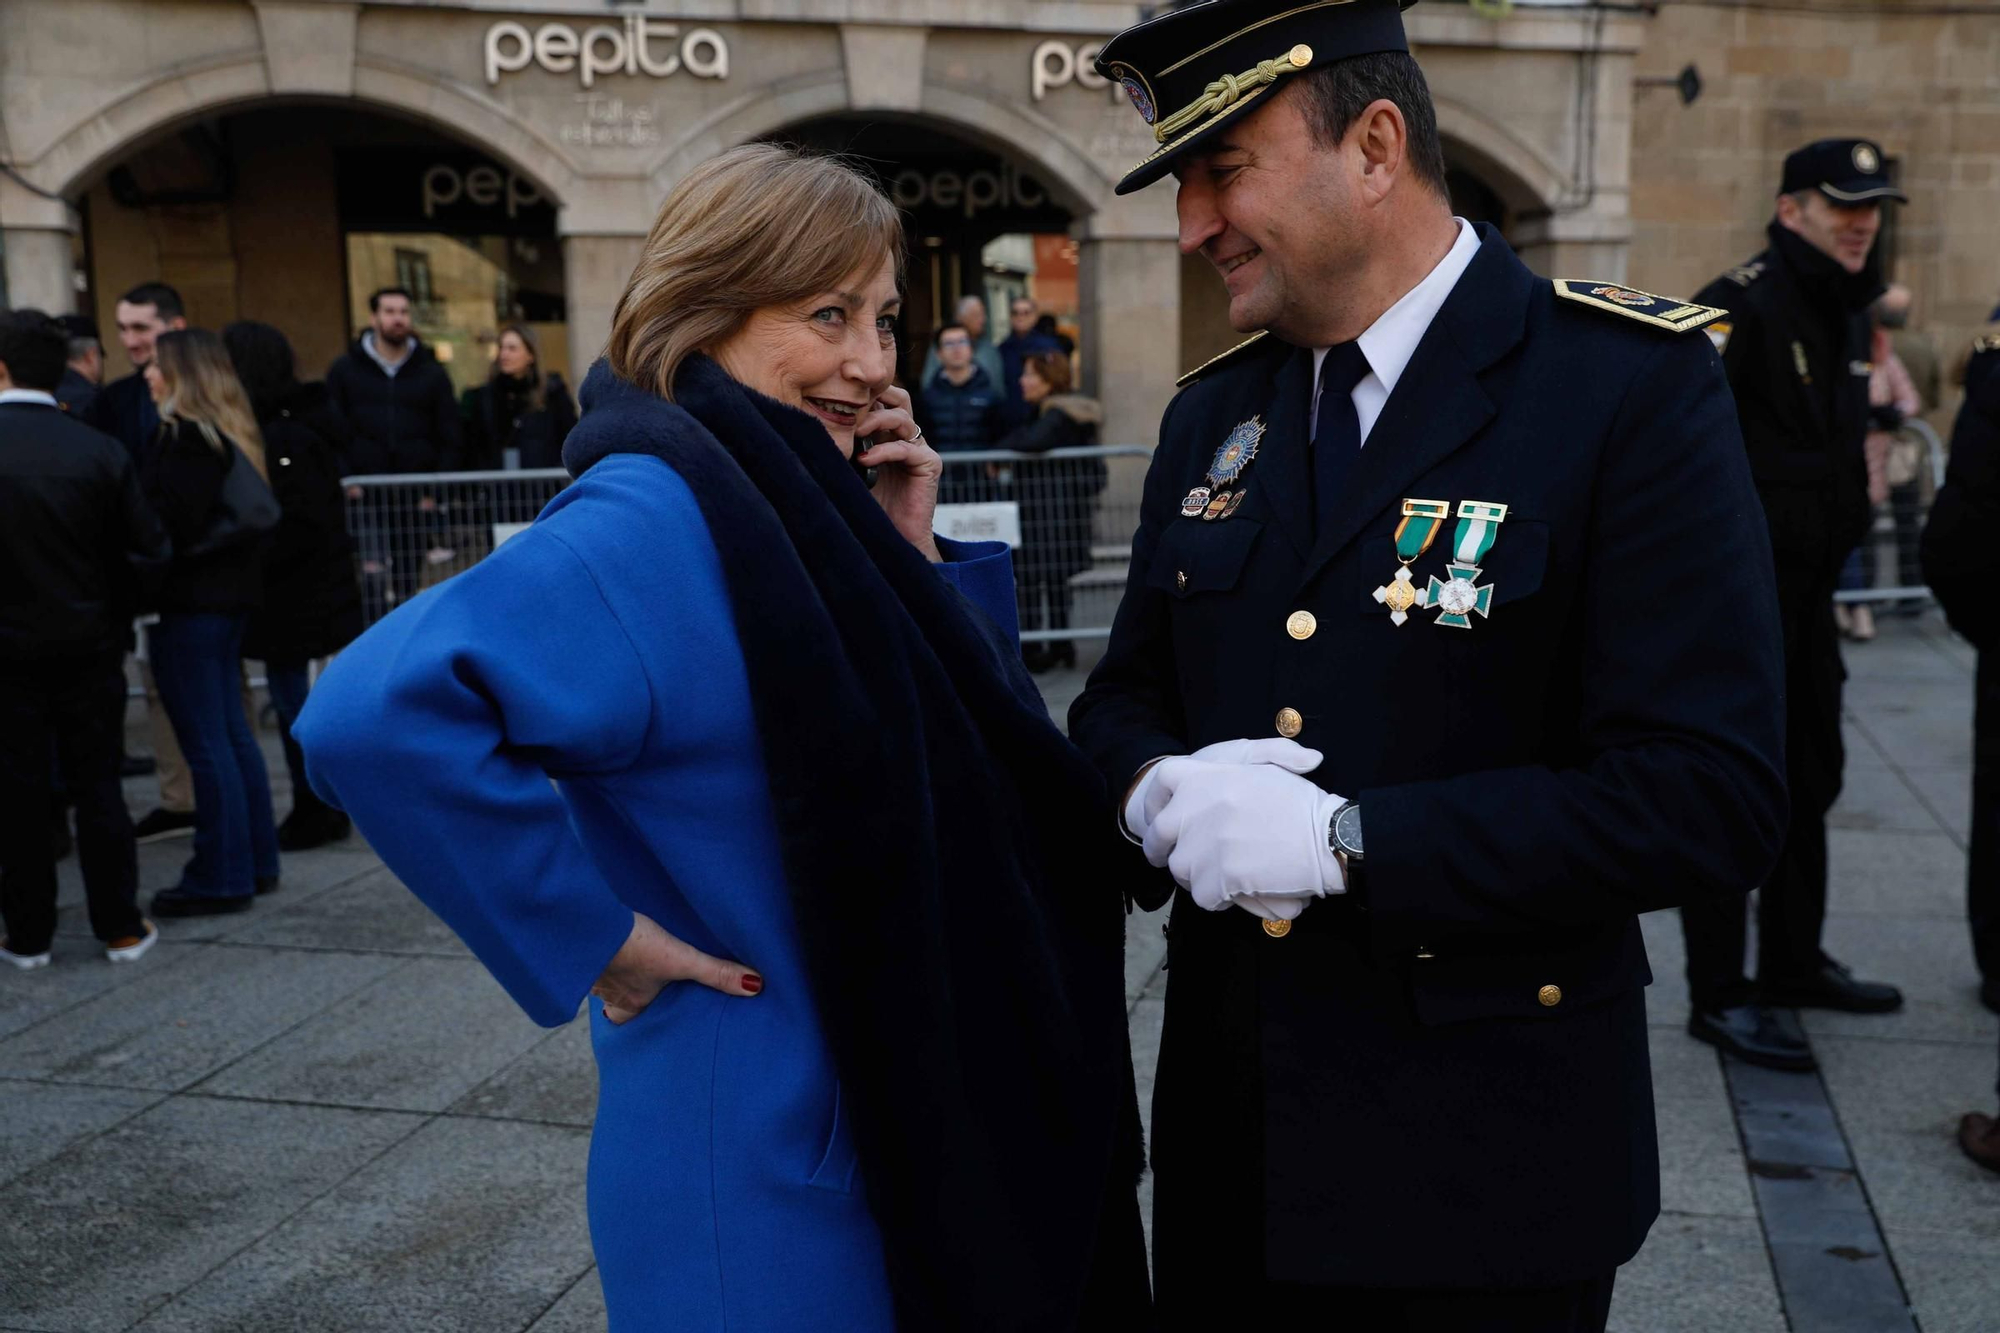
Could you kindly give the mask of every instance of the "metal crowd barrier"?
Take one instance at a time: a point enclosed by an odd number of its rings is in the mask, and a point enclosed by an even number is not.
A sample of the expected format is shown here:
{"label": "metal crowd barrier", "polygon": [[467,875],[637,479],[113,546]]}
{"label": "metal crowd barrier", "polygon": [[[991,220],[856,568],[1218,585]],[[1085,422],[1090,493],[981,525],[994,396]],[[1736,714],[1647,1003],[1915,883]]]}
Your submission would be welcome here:
{"label": "metal crowd barrier", "polygon": [[[1057,450],[1038,455],[996,451],[946,453],[938,522],[939,533],[964,539],[1007,539],[1014,548],[1017,592],[1024,641],[1043,642],[1107,636],[1124,583],[1149,448],[1130,445]],[[346,479],[348,521],[363,585],[364,619],[371,624],[396,606],[475,564],[529,522],[570,480],[562,469],[352,476]]]}
{"label": "metal crowd barrier", "polygon": [[[946,452],[937,527],[940,534],[965,539],[1006,539],[1014,548],[1018,607],[1023,641],[1046,642],[1107,637],[1125,582],[1149,450],[1136,444],[1024,454],[995,450]],[[569,481],[566,471],[550,469],[358,476],[347,478],[349,522],[363,583],[365,620],[371,624],[389,609],[474,564],[527,524]],[[1945,448],[1931,427],[1914,418],[1902,427],[1901,457],[1892,460],[1891,500],[1879,510],[1869,540],[1851,561],[1838,601],[1918,605],[1930,598],[1917,565],[1917,539],[1945,467]]]}

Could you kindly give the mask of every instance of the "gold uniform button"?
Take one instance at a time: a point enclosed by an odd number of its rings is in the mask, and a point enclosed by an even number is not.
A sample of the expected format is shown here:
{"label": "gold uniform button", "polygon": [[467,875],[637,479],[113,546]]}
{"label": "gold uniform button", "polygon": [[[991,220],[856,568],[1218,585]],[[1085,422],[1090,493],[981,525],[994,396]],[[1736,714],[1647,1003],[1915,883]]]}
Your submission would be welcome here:
{"label": "gold uniform button", "polygon": [[1288,60],[1293,67],[1302,69],[1310,65],[1313,58],[1312,48],[1308,45],[1301,43],[1291,48],[1288,54]]}
{"label": "gold uniform button", "polygon": [[1270,938],[1281,939],[1288,935],[1292,927],[1292,922],[1287,919],[1267,919],[1262,922],[1262,929]]}
{"label": "gold uniform button", "polygon": [[1313,613],[1303,610],[1293,612],[1286,622],[1286,630],[1293,639],[1302,641],[1310,638],[1317,630],[1317,621]]}
{"label": "gold uniform button", "polygon": [[1176,578],[1177,589],[1184,591],[1187,585],[1187,574],[1183,571],[1176,571]]}
{"label": "gold uniform button", "polygon": [[1562,992],[1559,986],[1552,984],[1541,987],[1537,995],[1540,1004],[1545,1007],[1553,1007],[1559,1004],[1562,998]]}
{"label": "gold uniform button", "polygon": [[1275,727],[1279,735],[1288,739],[1297,737],[1303,731],[1303,716],[1296,710],[1287,706],[1278,711],[1275,721]]}

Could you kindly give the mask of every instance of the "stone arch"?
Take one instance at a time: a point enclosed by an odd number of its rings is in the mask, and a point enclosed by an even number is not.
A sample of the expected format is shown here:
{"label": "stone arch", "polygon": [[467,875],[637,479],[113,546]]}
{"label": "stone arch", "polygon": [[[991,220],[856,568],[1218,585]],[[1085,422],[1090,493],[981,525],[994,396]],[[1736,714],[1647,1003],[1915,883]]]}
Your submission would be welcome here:
{"label": "stone arch", "polygon": [[352,95],[273,93],[262,52],[229,56],[198,68],[178,67],[126,92],[54,140],[35,160],[20,167],[23,175],[45,189],[72,199],[119,159],[200,116],[261,104],[327,104],[351,106],[415,122],[492,154],[534,182],[546,197],[562,204],[586,193],[577,166],[552,142],[488,98],[421,72],[363,58],[355,63]]}
{"label": "stone arch", "polygon": [[1563,172],[1543,156],[1538,149],[1496,121],[1460,102],[1434,94],[1439,133],[1449,157],[1473,171],[1498,194],[1512,216],[1519,218],[1541,216],[1553,212],[1569,185]]}
{"label": "stone arch", "polygon": [[725,105],[670,147],[647,172],[653,196],[659,197],[688,170],[717,153],[817,117],[859,111],[886,119],[929,125],[1013,159],[1033,170],[1062,206],[1081,219],[1108,205],[1114,183],[1057,125],[1034,112],[974,90],[928,81],[923,85],[920,107],[901,110],[853,104],[845,74],[837,72],[811,75],[746,94]]}

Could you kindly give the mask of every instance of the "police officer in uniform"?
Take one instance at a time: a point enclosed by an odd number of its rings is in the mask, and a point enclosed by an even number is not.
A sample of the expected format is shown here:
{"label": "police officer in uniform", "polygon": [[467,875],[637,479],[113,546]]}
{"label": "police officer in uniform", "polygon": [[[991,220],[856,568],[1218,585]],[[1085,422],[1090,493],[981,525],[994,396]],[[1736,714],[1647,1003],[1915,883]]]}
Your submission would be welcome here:
{"label": "police officer in uniform", "polygon": [[1698,330],[1721,312],[1600,281],[1546,281],[1527,271],[1498,233],[1452,216],[1431,101],[1393,0],[1214,0],[1129,29],[1104,46],[1097,68],[1123,85],[1160,144],[1117,188],[1176,176],[1182,246],[1215,264],[1244,344],[1190,375],[1166,409],[1108,653],[1070,714],[1071,734],[1123,795],[1117,817],[1173,895],[1166,1013],[1152,1128],[1158,1311],[1165,1327],[1601,1331],[1616,1267],[1636,1253],[1659,1206],[1643,987],[1651,980],[1636,914],[1697,900],[1738,901],[1769,867],[1784,827],[1779,645],[1769,552],[1718,356]]}
{"label": "police officer in uniform", "polygon": [[1779,860],[1759,894],[1758,984],[1745,979],[1746,905],[1709,899],[1683,907],[1693,1035],[1749,1062],[1784,1069],[1812,1069],[1811,1049],[1767,1006],[1814,1006],[1861,1013],[1890,1012],[1903,1003],[1896,987],[1856,979],[1821,950],[1828,873],[1825,816],[1840,791],[1844,758],[1839,716],[1843,675],[1832,602],[1842,564],[1866,536],[1871,517],[1863,453],[1871,362],[1869,305],[1884,288],[1873,252],[1884,200],[1905,198],[1885,174],[1880,149],[1864,139],[1816,141],[1787,156],[1767,250],[1708,285],[1695,299],[1730,312],[1706,327],[1729,377],[1775,560],[1786,669],[1787,768],[1792,814]]}

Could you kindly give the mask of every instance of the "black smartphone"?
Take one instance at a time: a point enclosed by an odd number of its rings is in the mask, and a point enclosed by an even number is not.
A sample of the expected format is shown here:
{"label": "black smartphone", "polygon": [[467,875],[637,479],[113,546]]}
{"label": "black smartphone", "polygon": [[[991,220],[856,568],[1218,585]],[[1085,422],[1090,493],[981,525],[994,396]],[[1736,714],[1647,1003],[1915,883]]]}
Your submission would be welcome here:
{"label": "black smartphone", "polygon": [[875,444],[874,438],[855,436],[849,462],[865,485],[872,490],[876,484],[878,469],[863,464],[860,460],[860,455]]}

